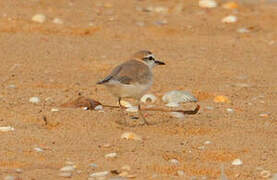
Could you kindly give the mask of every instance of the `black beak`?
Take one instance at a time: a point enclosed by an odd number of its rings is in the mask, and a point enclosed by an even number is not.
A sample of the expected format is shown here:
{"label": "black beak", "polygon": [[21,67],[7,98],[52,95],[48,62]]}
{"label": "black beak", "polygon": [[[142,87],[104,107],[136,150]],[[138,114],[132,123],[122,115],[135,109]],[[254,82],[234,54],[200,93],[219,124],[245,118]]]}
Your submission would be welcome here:
{"label": "black beak", "polygon": [[165,65],[165,63],[161,61],[157,60],[155,60],[155,63],[158,65]]}

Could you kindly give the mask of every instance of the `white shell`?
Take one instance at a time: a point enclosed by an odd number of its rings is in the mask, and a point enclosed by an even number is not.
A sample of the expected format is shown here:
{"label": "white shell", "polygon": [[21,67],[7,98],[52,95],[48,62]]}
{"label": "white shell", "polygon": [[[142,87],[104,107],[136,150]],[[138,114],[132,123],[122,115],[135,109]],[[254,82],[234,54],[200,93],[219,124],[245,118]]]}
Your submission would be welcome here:
{"label": "white shell", "polygon": [[217,2],[213,0],[199,0],[199,3],[198,3],[201,8],[213,8],[217,7]]}
{"label": "white shell", "polygon": [[109,173],[109,171],[104,171],[100,172],[97,172],[90,174],[90,177],[98,177],[107,176]]}
{"label": "white shell", "polygon": [[59,18],[55,18],[53,21],[53,23],[58,24],[63,24],[63,21]]}
{"label": "white shell", "polygon": [[10,126],[5,126],[7,127],[0,127],[0,131],[3,132],[14,131],[14,128]]}
{"label": "white shell", "polygon": [[163,101],[167,103],[176,102],[174,103],[178,103],[185,102],[183,103],[190,102],[197,102],[197,100],[190,92],[184,91],[172,90],[174,91],[170,91],[165,94],[162,98]]}
{"label": "white shell", "polygon": [[240,159],[236,159],[232,161],[232,165],[236,165],[236,166],[244,164],[243,163]]}
{"label": "white shell", "polygon": [[40,101],[39,97],[31,97],[29,100],[29,102],[34,103],[39,103]]}
{"label": "white shell", "polygon": [[225,17],[222,19],[223,24],[224,23],[233,23],[237,22],[237,17],[232,15]]}
{"label": "white shell", "polygon": [[107,154],[106,153],[105,158],[115,158],[117,155],[118,154],[114,152],[112,153]]}
{"label": "white shell", "polygon": [[39,23],[44,23],[46,19],[46,16],[43,14],[37,14],[32,17],[32,21]]}
{"label": "white shell", "polygon": [[56,108],[52,108],[51,111],[54,112],[58,112],[60,110]]}
{"label": "white shell", "polygon": [[75,169],[75,165],[67,165],[69,166],[65,166],[60,169],[60,171],[74,171]]}
{"label": "white shell", "polygon": [[155,102],[157,99],[157,97],[152,94],[145,94],[141,99],[141,101],[145,103],[149,101],[149,99],[151,103]]}
{"label": "white shell", "polygon": [[140,141],[143,139],[138,135],[132,132],[126,132],[121,135],[121,139],[133,140]]}
{"label": "white shell", "polygon": [[40,147],[35,147],[34,150],[38,152],[43,152],[43,149],[39,148]]}
{"label": "white shell", "polygon": [[169,114],[173,117],[175,117],[181,119],[185,117],[185,115],[183,113],[179,112],[172,112]]}

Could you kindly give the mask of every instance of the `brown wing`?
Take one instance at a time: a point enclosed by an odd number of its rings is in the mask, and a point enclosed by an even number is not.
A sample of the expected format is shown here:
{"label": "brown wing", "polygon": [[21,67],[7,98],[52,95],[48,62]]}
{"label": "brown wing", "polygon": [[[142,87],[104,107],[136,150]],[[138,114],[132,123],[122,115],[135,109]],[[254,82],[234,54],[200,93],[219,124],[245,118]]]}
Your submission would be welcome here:
{"label": "brown wing", "polygon": [[111,74],[107,76],[104,80],[101,81],[97,84],[101,84],[111,81],[109,80],[114,80],[118,81],[123,84],[129,84],[137,82],[141,84],[145,84],[151,81],[152,75],[151,71],[146,64],[143,63],[135,60],[130,60],[118,66],[113,70]]}

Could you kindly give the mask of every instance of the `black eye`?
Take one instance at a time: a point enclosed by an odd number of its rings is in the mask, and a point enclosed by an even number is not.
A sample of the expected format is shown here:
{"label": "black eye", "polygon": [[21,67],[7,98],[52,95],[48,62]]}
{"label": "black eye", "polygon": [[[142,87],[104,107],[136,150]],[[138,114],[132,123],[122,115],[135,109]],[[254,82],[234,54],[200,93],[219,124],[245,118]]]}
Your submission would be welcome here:
{"label": "black eye", "polygon": [[151,56],[150,55],[149,60],[153,60],[155,59]]}

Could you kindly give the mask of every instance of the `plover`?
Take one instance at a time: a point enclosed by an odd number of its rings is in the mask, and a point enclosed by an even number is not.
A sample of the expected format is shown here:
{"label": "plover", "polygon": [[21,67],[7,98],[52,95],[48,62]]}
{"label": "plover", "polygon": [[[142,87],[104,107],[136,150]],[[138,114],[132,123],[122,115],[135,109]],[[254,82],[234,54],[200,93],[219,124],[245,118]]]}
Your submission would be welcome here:
{"label": "plover", "polygon": [[152,85],[153,80],[152,69],[155,65],[165,65],[165,63],[161,61],[155,59],[155,56],[150,51],[146,50],[142,50],[133,54],[131,59],[115,67],[109,75],[106,78],[96,83],[105,85],[110,92],[116,97],[118,98],[119,107],[123,107],[120,102],[122,98],[131,98],[137,100],[139,116],[143,119],[143,124],[149,124],[146,120],[141,111],[140,99]]}

